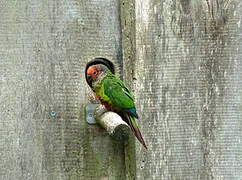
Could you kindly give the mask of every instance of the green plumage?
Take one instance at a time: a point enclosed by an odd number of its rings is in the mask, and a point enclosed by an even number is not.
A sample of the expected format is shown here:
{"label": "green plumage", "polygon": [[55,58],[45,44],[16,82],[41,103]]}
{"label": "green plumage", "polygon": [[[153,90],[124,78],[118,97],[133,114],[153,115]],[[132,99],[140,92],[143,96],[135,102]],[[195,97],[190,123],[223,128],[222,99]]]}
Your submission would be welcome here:
{"label": "green plumage", "polygon": [[117,77],[110,72],[98,83],[101,84],[96,87],[98,88],[94,87],[95,91],[96,90],[97,95],[111,103],[111,104],[120,108],[133,108],[135,107],[134,102],[134,98],[130,91],[124,83]]}
{"label": "green plumage", "polygon": [[147,148],[140,132],[136,121],[135,118],[138,118],[134,102],[134,97],[133,95],[127,86],[116,76],[110,72],[107,72],[98,82],[97,81],[93,87],[96,94],[101,101],[106,107],[107,109],[115,111],[119,113],[122,117],[130,126],[135,135],[138,139],[144,146],[146,148]]}

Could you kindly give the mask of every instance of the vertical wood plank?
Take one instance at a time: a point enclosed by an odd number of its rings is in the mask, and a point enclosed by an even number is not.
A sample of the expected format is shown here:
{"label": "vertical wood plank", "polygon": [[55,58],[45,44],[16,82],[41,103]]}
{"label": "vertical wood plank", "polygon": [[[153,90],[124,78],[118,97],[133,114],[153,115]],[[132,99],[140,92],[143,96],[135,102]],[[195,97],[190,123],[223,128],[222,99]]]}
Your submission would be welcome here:
{"label": "vertical wood plank", "polygon": [[[123,64],[122,72],[123,78],[127,85],[134,91],[134,80],[135,78],[134,73],[135,69],[136,49],[135,24],[135,1],[133,0],[120,0],[120,15],[121,19],[122,39]],[[126,175],[126,179],[135,179],[136,175],[136,165],[135,144],[135,138],[132,134],[128,140],[125,144],[125,159]]]}
{"label": "vertical wood plank", "polygon": [[123,145],[113,141],[100,127],[87,125],[85,121],[84,106],[88,103],[87,96],[88,92],[84,76],[84,70],[86,62],[97,56],[109,58],[119,65],[121,54],[121,43],[119,11],[119,5],[117,1],[105,0],[98,1],[58,0],[43,1],[33,0],[25,0],[21,1],[0,1],[0,8],[0,96],[0,179],[8,180],[17,179],[33,179],[37,180],[54,179],[124,179],[125,174]]}
{"label": "vertical wood plank", "polygon": [[242,67],[241,54],[242,50],[241,7],[240,1],[215,1],[153,0],[136,0],[136,52],[137,56],[136,63],[137,82],[135,86],[138,109],[141,113],[141,128],[148,143],[149,152],[142,151],[141,146],[137,145],[136,154],[137,171],[136,175],[137,179],[240,179],[242,175],[242,137],[241,130],[242,124],[241,117]]}

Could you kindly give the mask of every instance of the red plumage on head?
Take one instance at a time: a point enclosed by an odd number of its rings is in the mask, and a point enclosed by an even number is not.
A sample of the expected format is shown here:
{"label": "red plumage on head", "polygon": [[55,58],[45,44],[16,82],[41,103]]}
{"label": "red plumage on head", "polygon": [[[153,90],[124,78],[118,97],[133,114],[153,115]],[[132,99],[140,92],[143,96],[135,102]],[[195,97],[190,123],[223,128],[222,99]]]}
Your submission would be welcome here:
{"label": "red plumage on head", "polygon": [[115,74],[115,70],[114,65],[111,61],[105,58],[99,58],[101,57],[97,58],[96,58],[90,61],[86,64],[85,73],[86,80],[89,86],[92,88],[92,86],[90,82],[88,80],[87,75],[87,71],[89,68],[90,67],[94,65],[100,64],[104,65],[114,74]]}
{"label": "red plumage on head", "polygon": [[90,76],[94,79],[97,78],[97,77],[100,73],[100,68],[98,68],[98,65],[94,65],[88,68],[86,73],[88,73],[86,74]]}

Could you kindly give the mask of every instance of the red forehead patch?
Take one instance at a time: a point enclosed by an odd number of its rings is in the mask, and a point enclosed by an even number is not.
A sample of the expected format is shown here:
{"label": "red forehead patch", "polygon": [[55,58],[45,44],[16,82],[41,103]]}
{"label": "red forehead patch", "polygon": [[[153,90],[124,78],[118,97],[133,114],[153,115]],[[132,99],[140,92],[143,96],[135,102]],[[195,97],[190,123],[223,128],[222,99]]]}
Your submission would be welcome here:
{"label": "red forehead patch", "polygon": [[97,78],[98,74],[99,76],[100,70],[99,66],[95,65],[92,65],[94,66],[89,67],[87,71],[87,75],[89,75],[93,78]]}
{"label": "red forehead patch", "polygon": [[97,68],[94,66],[92,66],[88,68],[87,73],[87,74],[91,75],[89,74],[93,74],[93,72],[97,71]]}

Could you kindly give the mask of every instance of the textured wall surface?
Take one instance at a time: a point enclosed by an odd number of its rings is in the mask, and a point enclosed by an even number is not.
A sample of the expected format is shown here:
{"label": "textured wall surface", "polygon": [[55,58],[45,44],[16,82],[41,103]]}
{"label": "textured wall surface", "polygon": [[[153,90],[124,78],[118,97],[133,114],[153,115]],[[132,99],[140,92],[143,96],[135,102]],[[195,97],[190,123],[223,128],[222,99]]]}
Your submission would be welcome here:
{"label": "textured wall surface", "polygon": [[121,42],[119,12],[119,3],[111,0],[96,1],[92,0],[85,1],[69,0],[24,0],[22,1],[0,1],[0,8],[0,138],[0,180],[7,180],[86,179],[124,178],[124,156],[122,144],[118,144],[111,140],[106,133],[96,126],[88,126],[84,119],[84,106],[88,103],[87,96],[87,88],[84,76],[84,70],[86,62],[97,56],[103,56],[119,62],[121,55]]}
{"label": "textured wall surface", "polygon": [[[0,180],[75,180],[142,179],[147,180],[174,179],[178,180],[213,179],[241,179],[242,175],[242,38],[242,5],[240,0],[122,0],[118,1],[108,0],[32,0],[12,1],[0,1],[0,163]],[[140,128],[148,146],[148,151],[144,150],[138,142],[132,138],[126,144],[112,140],[105,131],[97,126],[90,126],[85,121],[85,106],[88,102],[88,89],[83,75],[86,62],[97,56],[109,58],[119,67],[121,74],[135,92]]]}
{"label": "textured wall surface", "polygon": [[136,65],[135,86],[138,109],[141,113],[141,128],[149,148],[148,152],[141,151],[140,146],[136,149],[137,167],[137,179],[205,179],[241,179],[242,175],[242,96],[242,29],[241,25],[242,9],[241,1],[185,0],[136,0]]}

